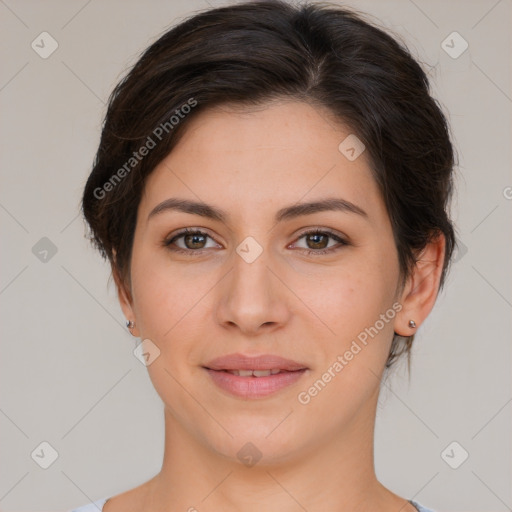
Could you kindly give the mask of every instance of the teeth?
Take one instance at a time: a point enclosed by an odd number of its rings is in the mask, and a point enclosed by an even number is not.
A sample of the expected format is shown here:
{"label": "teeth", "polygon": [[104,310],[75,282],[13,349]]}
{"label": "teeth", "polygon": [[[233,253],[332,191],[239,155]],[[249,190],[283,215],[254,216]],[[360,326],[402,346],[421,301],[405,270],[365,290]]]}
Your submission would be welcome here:
{"label": "teeth", "polygon": [[237,376],[246,377],[252,376],[257,377],[264,377],[277,374],[282,371],[279,369],[272,369],[270,370],[226,370],[227,372]]}
{"label": "teeth", "polygon": [[255,377],[261,377],[270,376],[271,374],[271,370],[255,370],[252,372]]}
{"label": "teeth", "polygon": [[252,376],[252,370],[236,370],[232,372],[236,375],[244,377]]}

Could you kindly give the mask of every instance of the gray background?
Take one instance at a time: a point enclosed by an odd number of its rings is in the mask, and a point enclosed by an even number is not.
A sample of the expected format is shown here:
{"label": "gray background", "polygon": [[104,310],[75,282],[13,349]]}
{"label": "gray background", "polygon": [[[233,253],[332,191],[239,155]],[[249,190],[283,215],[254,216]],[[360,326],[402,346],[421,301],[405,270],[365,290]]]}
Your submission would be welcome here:
{"label": "gray background", "polygon": [[[1,255],[0,294],[2,337],[0,423],[0,509],[4,511],[64,510],[138,486],[159,471],[163,449],[163,408],[144,367],[132,353],[136,342],[126,330],[113,285],[106,286],[110,270],[84,239],[84,225],[78,214],[79,199],[97,146],[107,95],[139,54],[159,34],[191,13],[222,1],[43,1],[0,0],[1,73],[0,80],[1,124]],[[506,0],[443,1],[409,0],[383,1],[369,0],[347,3],[376,17],[383,26],[402,36],[416,57],[430,66],[433,89],[448,114],[459,156],[457,195],[452,207],[462,248],[431,316],[420,329],[414,348],[410,383],[403,364],[385,384],[378,411],[376,435],[376,470],[382,482],[396,492],[440,511],[503,511],[512,509],[511,427],[512,423],[511,355],[511,152],[511,2]],[[447,54],[440,43],[455,30],[469,43],[469,48],[456,59]],[[45,440],[58,452],[58,459],[47,469],[42,469],[30,455]],[[60,45],[50,57],[43,59],[30,45],[46,30]],[[461,445],[449,453],[452,465],[466,449],[470,457],[455,470],[440,455],[453,440]],[[53,255],[49,248],[46,236],[58,251]]]}

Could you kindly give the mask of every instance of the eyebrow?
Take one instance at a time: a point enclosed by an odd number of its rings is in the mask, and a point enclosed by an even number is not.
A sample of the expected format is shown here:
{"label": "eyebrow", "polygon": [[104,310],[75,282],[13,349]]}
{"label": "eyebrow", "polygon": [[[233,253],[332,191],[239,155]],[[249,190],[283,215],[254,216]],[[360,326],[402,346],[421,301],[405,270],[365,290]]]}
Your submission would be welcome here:
{"label": "eyebrow", "polygon": [[[275,221],[280,222],[302,216],[324,211],[339,211],[356,214],[368,219],[368,214],[360,207],[346,200],[339,198],[327,198],[322,200],[305,203],[299,203],[280,209],[275,216]],[[153,217],[167,211],[177,211],[197,215],[217,221],[226,222],[229,216],[226,212],[212,205],[202,202],[176,198],[169,198],[160,203],[152,209],[148,216],[148,221]]]}

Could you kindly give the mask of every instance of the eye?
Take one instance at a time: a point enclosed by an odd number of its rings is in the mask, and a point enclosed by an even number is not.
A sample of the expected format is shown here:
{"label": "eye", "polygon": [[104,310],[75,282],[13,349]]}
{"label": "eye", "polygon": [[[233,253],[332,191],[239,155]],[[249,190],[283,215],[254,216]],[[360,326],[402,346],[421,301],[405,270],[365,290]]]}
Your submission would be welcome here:
{"label": "eye", "polygon": [[[171,238],[164,241],[163,245],[167,247],[172,251],[184,253],[191,255],[193,253],[202,253],[202,250],[213,247],[206,245],[208,239],[214,240],[205,232],[197,229],[187,228],[172,236]],[[177,244],[178,239],[185,246]],[[174,243],[175,247],[171,247]],[[212,246],[215,247],[216,243]]]}
{"label": "eye", "polygon": [[305,239],[307,246],[304,250],[307,254],[320,255],[331,253],[337,251],[341,247],[336,247],[336,244],[329,246],[329,239],[337,241],[339,246],[349,245],[343,238],[327,230],[315,229],[301,234],[298,240]]}
{"label": "eye", "polygon": [[[185,228],[168,239],[164,240],[163,245],[174,252],[183,253],[189,255],[196,255],[201,254],[206,249],[214,247],[219,247],[209,234],[198,229],[190,228]],[[305,239],[307,247],[300,248],[309,255],[321,255],[331,253],[339,250],[339,246],[350,245],[344,239],[328,230],[314,229],[301,234],[298,240]],[[207,246],[207,239],[213,240],[213,245]],[[329,240],[337,242],[329,246]]]}

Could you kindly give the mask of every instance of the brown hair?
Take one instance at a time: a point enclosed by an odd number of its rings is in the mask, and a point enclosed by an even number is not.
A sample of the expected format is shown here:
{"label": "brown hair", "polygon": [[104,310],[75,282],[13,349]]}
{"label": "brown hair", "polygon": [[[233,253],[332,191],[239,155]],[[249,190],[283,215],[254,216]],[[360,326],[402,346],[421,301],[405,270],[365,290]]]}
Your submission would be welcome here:
{"label": "brown hair", "polygon": [[[124,283],[129,283],[131,251],[138,207],[146,178],[176,144],[190,120],[204,110],[220,104],[259,105],[273,99],[290,97],[325,107],[365,144],[374,177],[381,191],[392,224],[403,284],[416,262],[416,255],[437,235],[442,233],[446,238],[445,257],[441,278],[442,287],[455,242],[454,230],[448,215],[449,200],[451,196],[454,155],[446,120],[438,103],[430,94],[428,77],[404,45],[365,19],[363,14],[333,5],[309,4],[294,6],[278,0],[249,2],[204,11],[189,18],[166,32],[148,48],[110,96],[98,151],[83,194],[82,209],[91,230],[89,238],[111,264],[114,274]],[[388,368],[400,354],[409,351],[413,338],[395,335],[387,363]]]}

